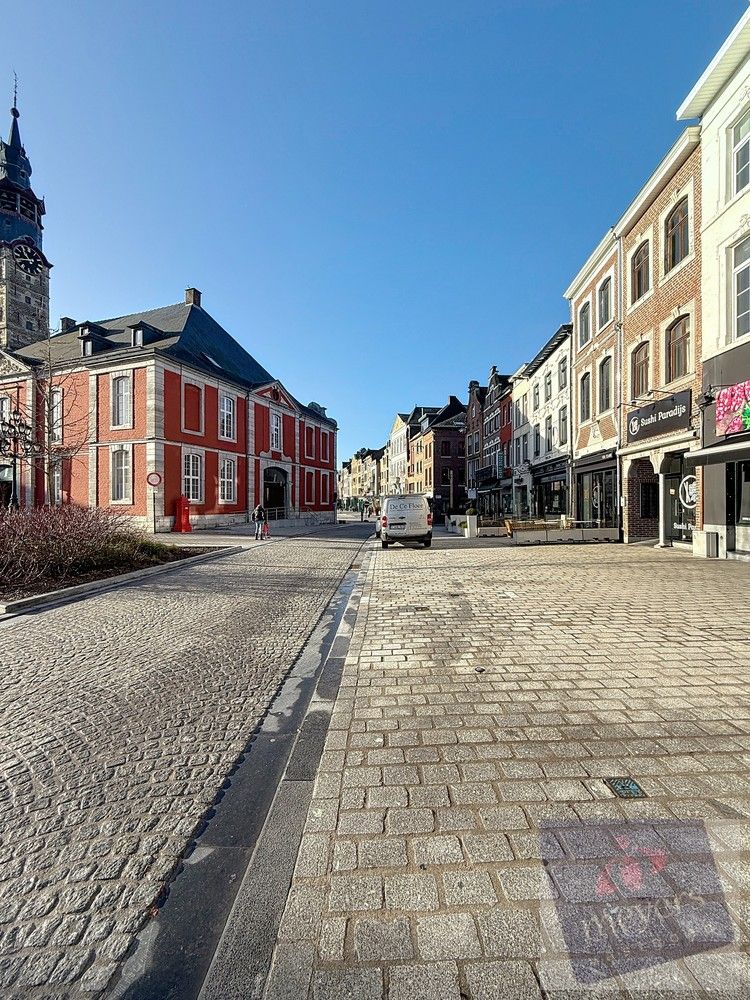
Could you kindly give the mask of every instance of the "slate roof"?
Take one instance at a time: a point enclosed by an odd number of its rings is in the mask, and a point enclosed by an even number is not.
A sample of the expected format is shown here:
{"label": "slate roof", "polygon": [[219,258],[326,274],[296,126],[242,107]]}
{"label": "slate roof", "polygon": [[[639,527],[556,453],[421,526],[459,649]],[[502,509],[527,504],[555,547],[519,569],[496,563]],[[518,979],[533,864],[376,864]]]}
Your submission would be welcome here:
{"label": "slate roof", "polygon": [[[81,331],[88,324],[98,349],[86,361],[105,359],[120,351],[129,353],[156,350],[177,362],[190,365],[214,377],[221,376],[252,389],[278,380],[254,358],[215,320],[202,308],[192,304],[180,303],[91,323],[81,323],[72,331],[55,335],[50,339],[37,342],[14,352],[20,359],[32,364],[44,362],[50,348],[54,365],[81,360]],[[316,419],[336,426],[336,421],[314,407],[304,405],[285,389],[301,411]],[[132,328],[144,325],[148,335],[142,348],[132,348]]]}

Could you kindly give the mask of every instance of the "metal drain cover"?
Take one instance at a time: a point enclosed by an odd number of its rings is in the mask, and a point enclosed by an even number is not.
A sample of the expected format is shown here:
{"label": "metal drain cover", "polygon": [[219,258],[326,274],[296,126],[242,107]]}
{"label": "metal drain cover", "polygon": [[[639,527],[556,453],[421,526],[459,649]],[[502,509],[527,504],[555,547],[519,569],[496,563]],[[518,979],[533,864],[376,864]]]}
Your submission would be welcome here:
{"label": "metal drain cover", "polygon": [[626,799],[647,797],[646,793],[636,781],[630,777],[612,777],[603,779],[605,783],[617,797]]}

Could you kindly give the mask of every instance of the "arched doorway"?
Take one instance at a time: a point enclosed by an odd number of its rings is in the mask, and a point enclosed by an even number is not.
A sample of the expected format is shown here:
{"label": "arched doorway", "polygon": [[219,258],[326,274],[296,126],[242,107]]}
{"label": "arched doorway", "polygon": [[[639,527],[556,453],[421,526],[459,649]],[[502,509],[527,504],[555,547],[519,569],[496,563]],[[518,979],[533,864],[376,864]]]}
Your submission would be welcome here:
{"label": "arched doorway", "polygon": [[268,518],[273,520],[286,518],[287,472],[281,468],[271,467],[264,470],[263,489],[263,502]]}

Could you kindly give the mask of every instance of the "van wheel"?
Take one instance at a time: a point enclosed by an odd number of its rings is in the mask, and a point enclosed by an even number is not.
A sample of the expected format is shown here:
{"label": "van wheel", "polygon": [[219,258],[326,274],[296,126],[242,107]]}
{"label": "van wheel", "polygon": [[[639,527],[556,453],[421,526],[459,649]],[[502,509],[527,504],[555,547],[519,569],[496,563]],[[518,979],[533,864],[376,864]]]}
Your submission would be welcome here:
{"label": "van wheel", "polygon": [[381,545],[383,549],[387,549],[389,544],[388,541],[385,540],[381,538]]}
{"label": "van wheel", "polygon": [[424,547],[427,548],[431,547],[432,540],[430,537],[429,539],[425,539],[423,542]]}

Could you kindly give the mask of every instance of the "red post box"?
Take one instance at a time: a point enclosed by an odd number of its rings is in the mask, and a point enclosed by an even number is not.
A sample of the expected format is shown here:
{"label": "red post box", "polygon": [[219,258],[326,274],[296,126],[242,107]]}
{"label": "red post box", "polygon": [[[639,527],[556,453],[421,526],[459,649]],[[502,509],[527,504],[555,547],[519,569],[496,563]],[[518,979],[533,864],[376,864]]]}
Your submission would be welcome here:
{"label": "red post box", "polygon": [[191,532],[192,528],[189,518],[189,501],[184,495],[180,495],[175,502],[175,515],[173,527],[173,532]]}

